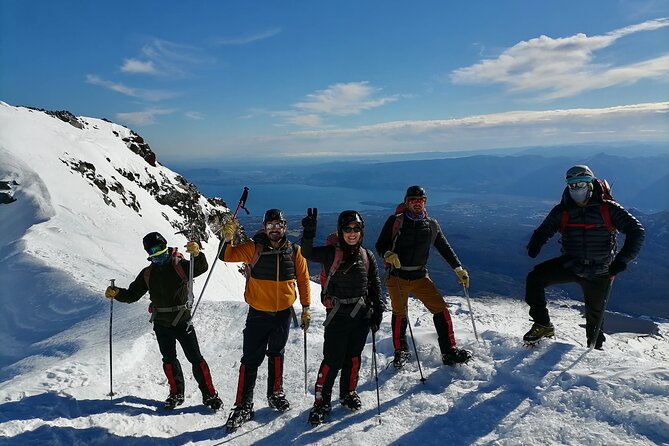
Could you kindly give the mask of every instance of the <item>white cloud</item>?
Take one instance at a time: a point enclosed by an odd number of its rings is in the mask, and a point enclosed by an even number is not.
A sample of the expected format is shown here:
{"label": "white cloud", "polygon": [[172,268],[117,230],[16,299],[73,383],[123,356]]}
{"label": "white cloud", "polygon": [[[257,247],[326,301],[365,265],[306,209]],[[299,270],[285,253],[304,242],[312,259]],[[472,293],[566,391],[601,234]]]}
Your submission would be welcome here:
{"label": "white cloud", "polygon": [[268,30],[259,32],[254,34],[230,38],[219,38],[214,40],[213,43],[216,45],[244,45],[269,38],[280,33],[282,29],[278,28],[273,28]]}
{"label": "white cloud", "polygon": [[373,98],[374,94],[381,90],[373,87],[366,81],[362,82],[338,83],[330,86],[326,89],[317,91],[308,95],[305,101],[294,104],[295,108],[302,111],[323,114],[343,116],[359,114],[362,111],[378,107],[397,100],[396,96]]}
{"label": "white cloud", "polygon": [[99,86],[129,96],[145,100],[154,102],[172,98],[178,95],[177,93],[158,90],[149,90],[130,87],[120,83],[116,83],[102,78],[99,76],[90,74],[86,76],[86,82],[90,84]]}
{"label": "white cloud", "polygon": [[120,122],[140,126],[152,125],[156,123],[156,116],[163,115],[168,115],[174,113],[175,109],[150,109],[140,112],[136,112],[116,113],[116,119]]}
{"label": "white cloud", "polygon": [[184,113],[184,116],[190,119],[197,120],[203,120],[204,118],[203,114],[199,112],[195,111],[188,111]]}
{"label": "white cloud", "polygon": [[142,47],[140,56],[124,60],[124,65],[120,68],[123,72],[135,74],[147,74],[151,75],[175,78],[187,77],[194,67],[204,64],[212,62],[213,58],[205,55],[202,50],[196,47],[177,43],[161,39],[154,38],[148,43]]}
{"label": "white cloud", "polygon": [[121,68],[121,72],[132,73],[149,74],[153,74],[157,73],[157,71],[153,62],[154,61],[147,61],[145,62],[134,59],[125,59],[123,65]]}
{"label": "white cloud", "polygon": [[642,31],[652,31],[669,26],[669,19],[662,18],[618,29],[604,35],[589,37],[583,33],[569,37],[556,39],[544,36],[521,42],[506,50],[497,59],[486,59],[472,66],[458,69],[451,73],[451,81],[460,84],[481,84],[498,83],[505,84],[513,92],[535,91],[544,92],[543,99],[551,99],[572,96],[585,91],[618,85],[631,84],[643,79],[669,79],[669,56],[665,55],[628,65],[614,66],[593,62],[595,52],[613,45],[619,38]]}

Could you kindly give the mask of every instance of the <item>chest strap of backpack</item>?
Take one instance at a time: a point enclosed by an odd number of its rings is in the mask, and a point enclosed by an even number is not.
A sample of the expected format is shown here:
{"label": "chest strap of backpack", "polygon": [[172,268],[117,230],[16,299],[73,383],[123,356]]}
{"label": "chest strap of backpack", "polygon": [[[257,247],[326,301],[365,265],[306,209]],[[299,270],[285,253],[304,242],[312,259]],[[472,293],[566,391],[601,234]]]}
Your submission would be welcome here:
{"label": "chest strap of backpack", "polygon": [[569,223],[569,212],[565,209],[562,211],[559,228],[559,233],[564,234],[567,228],[570,227],[582,228],[588,230],[602,227],[606,227],[611,234],[615,233],[616,229],[612,222],[609,207],[606,201],[602,201],[600,205],[600,212],[604,223],[598,224]]}
{"label": "chest strap of backpack", "polygon": [[339,309],[341,305],[347,305],[356,304],[350,314],[350,317],[353,318],[357,315],[360,310],[366,307],[365,296],[361,296],[350,298],[345,299],[341,299],[335,296],[329,296],[334,304],[330,312],[322,325],[325,327],[330,323]]}

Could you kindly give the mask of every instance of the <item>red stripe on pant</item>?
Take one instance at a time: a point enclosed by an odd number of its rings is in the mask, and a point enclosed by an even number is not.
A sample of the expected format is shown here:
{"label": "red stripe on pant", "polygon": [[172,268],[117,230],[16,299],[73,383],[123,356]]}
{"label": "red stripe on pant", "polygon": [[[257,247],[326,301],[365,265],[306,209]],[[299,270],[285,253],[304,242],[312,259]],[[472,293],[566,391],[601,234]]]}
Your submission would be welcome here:
{"label": "red stripe on pant", "polygon": [[398,316],[394,318],[394,325],[392,326],[393,344],[395,350],[401,350],[402,346],[400,340],[401,331],[402,323],[403,318]]}
{"label": "red stripe on pant", "polygon": [[170,388],[170,393],[172,394],[176,394],[178,393],[176,381],[174,377],[173,369],[173,365],[169,363],[164,363],[163,366],[164,371],[168,380],[168,381]]}
{"label": "red stripe on pant", "polygon": [[323,363],[319,371],[315,387],[315,399],[316,403],[320,403],[322,400],[322,392],[325,380],[329,373],[330,367],[325,363]]}
{"label": "red stripe on pant", "polygon": [[450,314],[447,308],[443,310],[443,312],[444,318],[447,326],[448,336],[450,345],[452,348],[456,346],[456,343],[453,329],[453,325]]}
{"label": "red stripe on pant", "polygon": [[282,362],[281,356],[276,356],[274,362],[274,376],[273,389],[273,393],[276,393],[282,390]]}
{"label": "red stripe on pant", "polygon": [[246,365],[242,364],[240,366],[238,384],[237,393],[235,402],[235,406],[237,407],[241,407],[242,403],[242,397],[244,385],[245,370],[245,366]]}
{"label": "red stripe on pant", "polygon": [[199,366],[202,372],[209,395],[214,395],[216,392],[212,382],[210,371],[207,362],[203,359],[199,364]]}
{"label": "red stripe on pant", "polygon": [[348,392],[351,392],[355,390],[357,386],[358,376],[360,365],[360,356],[356,356],[351,359],[352,363],[351,373],[350,375],[348,387]]}

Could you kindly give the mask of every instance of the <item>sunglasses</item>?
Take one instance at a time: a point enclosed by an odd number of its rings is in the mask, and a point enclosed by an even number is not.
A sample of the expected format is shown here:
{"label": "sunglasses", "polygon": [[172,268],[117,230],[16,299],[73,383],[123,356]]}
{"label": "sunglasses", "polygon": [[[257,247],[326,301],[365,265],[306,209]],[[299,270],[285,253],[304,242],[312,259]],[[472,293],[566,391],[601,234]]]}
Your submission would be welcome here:
{"label": "sunglasses", "polygon": [[424,203],[426,202],[426,198],[422,197],[412,197],[407,199],[408,203]]}
{"label": "sunglasses", "polygon": [[580,182],[569,183],[568,186],[571,189],[579,189],[587,187],[589,183],[584,181],[578,181]]}
{"label": "sunglasses", "polygon": [[160,255],[166,252],[168,248],[160,245],[146,249],[147,253],[148,252],[150,257],[155,257]]}
{"label": "sunglasses", "polygon": [[286,227],[286,224],[283,222],[280,222],[276,223],[267,223],[265,224],[265,228],[269,230],[276,229],[282,229]]}
{"label": "sunglasses", "polygon": [[348,226],[341,229],[345,233],[350,233],[354,232],[356,233],[360,233],[362,230],[360,226],[354,226],[352,227]]}

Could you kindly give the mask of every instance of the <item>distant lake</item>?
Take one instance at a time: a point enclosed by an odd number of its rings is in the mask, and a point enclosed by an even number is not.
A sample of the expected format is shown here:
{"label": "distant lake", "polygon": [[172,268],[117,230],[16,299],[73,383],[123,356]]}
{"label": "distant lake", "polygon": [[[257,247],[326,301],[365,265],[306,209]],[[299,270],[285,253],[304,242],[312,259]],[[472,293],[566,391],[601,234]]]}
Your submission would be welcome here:
{"label": "distant lake", "polygon": [[[298,184],[263,184],[259,185],[245,184],[250,189],[246,207],[252,215],[262,215],[265,210],[272,208],[280,208],[288,215],[303,215],[308,207],[317,207],[320,212],[334,213],[347,209],[354,209],[359,211],[370,210],[378,210],[392,208],[403,200],[407,186],[394,190],[357,189],[341,187],[320,187]],[[198,187],[203,194],[208,197],[218,196],[225,200],[229,208],[235,209],[244,185],[235,186],[206,184]],[[428,190],[428,206],[446,204],[458,198],[462,198],[466,194],[434,191]]]}

